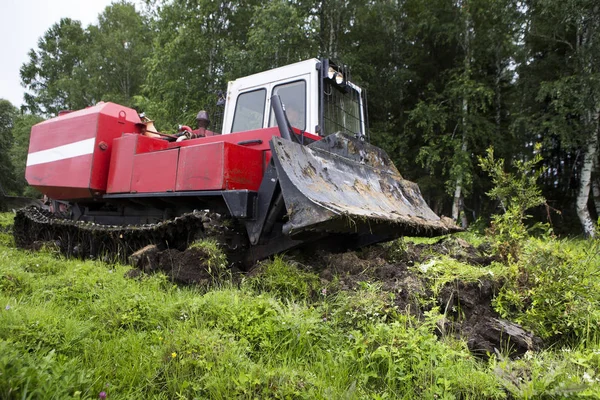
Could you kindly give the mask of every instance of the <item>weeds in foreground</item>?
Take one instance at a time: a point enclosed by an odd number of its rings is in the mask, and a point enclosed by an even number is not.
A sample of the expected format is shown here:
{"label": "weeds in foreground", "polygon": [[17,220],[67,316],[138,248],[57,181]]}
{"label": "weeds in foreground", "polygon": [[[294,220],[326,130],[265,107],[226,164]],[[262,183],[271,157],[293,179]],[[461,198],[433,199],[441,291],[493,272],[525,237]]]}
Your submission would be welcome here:
{"label": "weeds in foreground", "polygon": [[503,316],[514,320],[526,326],[544,338],[567,345],[580,343],[597,342],[600,338],[600,242],[585,240],[529,239],[524,246],[521,259],[510,267],[514,270],[512,279],[508,280],[494,301],[495,308]]}
{"label": "weeds in foreground", "polygon": [[[572,326],[570,347],[556,346],[540,354],[527,353],[524,359],[512,360],[496,356],[485,362],[470,355],[464,342],[447,337],[440,338],[435,334],[440,315],[435,309],[419,321],[397,309],[392,294],[384,292],[376,282],[362,282],[355,291],[345,291],[320,281],[318,276],[281,258],[265,263],[255,275],[247,278],[239,287],[227,282],[210,291],[173,285],[160,273],[136,279],[125,278],[127,267],[94,261],[71,260],[49,252],[28,253],[0,243],[0,398],[76,398],[97,399],[102,392],[109,399],[235,398],[386,399],[396,398],[433,399],[484,399],[558,397],[599,397],[600,364],[597,321],[587,317],[587,332],[583,320],[586,304],[595,305],[600,295],[593,272],[586,271],[586,264],[598,263],[598,253],[578,242],[527,242],[518,268],[531,268],[530,279],[504,291],[516,293],[521,303],[504,303],[511,314],[529,325],[563,330]],[[433,289],[455,278],[475,280],[497,274],[495,265],[483,269],[438,256],[435,263],[427,267]],[[548,268],[534,266],[545,260]],[[560,279],[570,278],[560,286]],[[550,299],[558,301],[544,306]]]}
{"label": "weeds in foreground", "polygon": [[[0,253],[0,398],[97,398],[102,391],[110,398],[396,398],[401,394],[409,397],[424,398],[442,394],[474,397],[483,390],[491,398],[504,398],[498,379],[486,372],[486,365],[472,358],[463,344],[448,344],[437,339],[431,327],[399,314],[377,288],[366,285],[357,293],[327,293],[311,275],[280,259],[265,267],[268,276],[262,286],[251,280],[240,289],[224,284],[221,288],[203,293],[191,287],[179,287],[168,282],[162,273],[138,279],[125,278],[127,267],[96,262],[65,259],[45,252],[30,253],[2,246]],[[468,380],[459,378],[467,375],[479,377]]]}

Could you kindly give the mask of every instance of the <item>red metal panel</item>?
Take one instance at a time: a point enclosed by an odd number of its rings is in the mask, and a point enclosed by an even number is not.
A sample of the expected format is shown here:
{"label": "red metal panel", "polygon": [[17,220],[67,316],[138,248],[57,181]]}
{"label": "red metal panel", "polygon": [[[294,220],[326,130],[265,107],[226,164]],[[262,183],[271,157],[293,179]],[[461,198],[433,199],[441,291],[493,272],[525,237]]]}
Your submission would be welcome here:
{"label": "red metal panel", "polygon": [[130,192],[131,188],[131,180],[133,169],[133,162],[139,135],[126,135],[113,141],[113,148],[110,165],[107,188],[107,193],[123,193]]}
{"label": "red metal panel", "polygon": [[98,118],[97,108],[93,107],[87,109],[65,115],[47,120],[33,126],[30,137],[29,153],[40,151],[95,137]]}
{"label": "red metal panel", "polygon": [[112,141],[126,132],[138,132],[140,120],[135,110],[111,103],[100,103],[95,106],[60,116],[38,124],[32,128],[26,172],[27,181],[43,193],[57,199],[75,199],[88,198],[102,194],[106,190],[112,147]]}
{"label": "red metal panel", "polygon": [[161,192],[174,191],[176,182],[179,149],[166,150],[134,155],[134,160],[131,184],[131,191],[140,193],[143,192]]}
{"label": "red metal panel", "polygon": [[132,191],[131,184],[134,161],[134,155],[166,149],[168,142],[158,139],[148,137],[136,134],[126,134],[121,137],[113,140],[113,152],[111,158],[107,189],[107,193],[126,193]]}
{"label": "red metal panel", "polygon": [[133,171],[134,159],[134,155],[144,153],[165,149],[168,142],[160,139],[156,139],[136,134],[127,134],[114,140],[107,186],[107,193],[126,193],[131,191],[131,183]]}
{"label": "red metal panel", "polygon": [[224,190],[224,142],[212,143],[181,148],[180,153],[176,187],[176,191],[203,190]]}
{"label": "red metal panel", "polygon": [[263,174],[263,152],[259,150],[255,150],[251,148],[225,143],[225,189],[229,190],[244,189],[257,191],[262,180]]}
{"label": "red metal panel", "polygon": [[168,147],[168,142],[165,140],[138,135],[135,135],[138,137],[137,146],[134,154],[138,154],[155,151],[167,149]]}
{"label": "red metal panel", "polygon": [[97,130],[96,143],[90,178],[90,188],[100,194],[106,191],[111,156],[113,144],[113,140],[122,136],[123,133],[139,133],[139,128],[136,124],[141,122],[137,113],[135,110],[112,103],[103,103],[99,109],[99,114]]}
{"label": "red metal panel", "polygon": [[79,173],[71,174],[70,171],[89,171],[92,159],[92,154],[46,163],[28,166],[26,169],[26,178],[30,185],[41,191],[43,193],[55,199],[68,199],[87,198],[91,196],[88,186],[89,179],[89,175],[84,173]]}
{"label": "red metal panel", "polygon": [[86,199],[91,197],[90,189],[86,188],[58,187],[51,187],[46,186],[42,187],[34,187],[41,191],[43,190],[45,195],[52,199],[63,200],[69,200]]}
{"label": "red metal panel", "polygon": [[[201,138],[169,143],[169,147],[182,147],[219,142],[226,142],[234,144],[238,144],[245,141],[261,140],[261,143],[249,143],[244,146],[250,148],[257,150],[270,150],[269,141],[273,136],[280,137],[279,129],[276,127],[271,127],[256,130],[240,132],[231,134],[210,136]],[[308,133],[305,133],[306,138],[313,140],[320,140],[323,139],[319,136]],[[295,133],[300,133],[300,131],[294,128]]]}
{"label": "red metal panel", "polygon": [[169,147],[184,147],[202,144],[224,142],[235,144],[246,141],[255,140],[261,140],[261,143],[251,144],[247,145],[247,147],[257,150],[269,150],[269,141],[274,136],[280,136],[279,131],[277,127],[271,127],[273,128],[268,128],[223,135],[211,136],[202,138],[187,140],[177,143],[174,142],[169,144]]}
{"label": "red metal panel", "polygon": [[232,190],[241,189],[258,190],[263,174],[263,158],[262,151],[222,142],[182,147],[180,153],[176,189],[178,191],[203,190]]}
{"label": "red metal panel", "polygon": [[272,156],[272,152],[270,150],[264,152],[264,170],[266,171],[267,168],[271,160]]}
{"label": "red metal panel", "polygon": [[95,131],[97,123],[97,114],[87,114],[63,120],[67,116],[55,118],[36,125],[32,128],[25,177],[29,184],[49,196],[56,199],[75,199],[92,197],[89,188],[89,181],[93,158],[92,154],[95,137]]}

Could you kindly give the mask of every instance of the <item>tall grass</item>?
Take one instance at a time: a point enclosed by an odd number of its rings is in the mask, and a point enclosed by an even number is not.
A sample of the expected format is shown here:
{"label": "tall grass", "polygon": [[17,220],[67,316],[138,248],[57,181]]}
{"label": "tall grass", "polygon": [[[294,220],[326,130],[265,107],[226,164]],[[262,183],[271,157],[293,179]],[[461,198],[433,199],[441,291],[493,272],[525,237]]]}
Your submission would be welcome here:
{"label": "tall grass", "polygon": [[[0,234],[0,399],[96,399],[103,391],[109,399],[185,399],[189,398],[242,399],[266,398],[347,399],[492,399],[571,395],[598,395],[598,343],[587,342],[566,352],[555,348],[541,354],[527,354],[525,359],[515,361],[493,356],[489,362],[472,357],[463,341],[438,337],[435,332],[439,316],[435,311],[419,321],[394,308],[393,297],[381,291],[376,283],[366,281],[356,292],[333,290],[310,271],[301,269],[280,258],[264,264],[257,275],[245,279],[240,286],[228,280],[210,288],[178,287],[161,274],[127,279],[128,266],[67,259],[48,251],[32,253],[13,248],[8,234]],[[438,264],[434,281],[450,279]],[[467,270],[477,280],[477,273],[457,264],[455,270]]]}

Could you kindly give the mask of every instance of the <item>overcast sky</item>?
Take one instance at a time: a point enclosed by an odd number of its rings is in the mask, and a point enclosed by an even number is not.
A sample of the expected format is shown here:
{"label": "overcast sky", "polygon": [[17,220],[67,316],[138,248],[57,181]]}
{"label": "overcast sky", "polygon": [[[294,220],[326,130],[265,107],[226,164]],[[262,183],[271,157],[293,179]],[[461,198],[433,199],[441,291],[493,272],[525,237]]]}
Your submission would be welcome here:
{"label": "overcast sky", "polygon": [[111,4],[114,0],[0,0],[0,97],[8,100],[18,107],[22,104],[24,90],[20,84],[19,68],[27,61],[27,55],[30,49],[37,47],[37,41],[52,25],[63,17],[67,17],[81,21],[84,28],[92,23],[96,23],[98,14],[102,12],[107,5]]}

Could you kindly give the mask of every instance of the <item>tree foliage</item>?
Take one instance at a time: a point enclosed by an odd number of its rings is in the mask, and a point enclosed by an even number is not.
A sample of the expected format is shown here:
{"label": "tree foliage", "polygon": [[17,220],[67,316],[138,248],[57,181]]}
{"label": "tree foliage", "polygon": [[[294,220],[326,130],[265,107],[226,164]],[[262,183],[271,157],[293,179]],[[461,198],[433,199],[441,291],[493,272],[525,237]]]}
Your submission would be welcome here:
{"label": "tree foliage", "polygon": [[13,141],[12,146],[9,153],[11,162],[14,169],[15,181],[16,185],[15,189],[16,193],[36,197],[38,193],[27,187],[27,183],[25,179],[25,171],[27,156],[29,145],[30,134],[32,126],[42,121],[41,117],[29,114],[18,115],[14,118],[12,131]]}
{"label": "tree foliage", "polygon": [[90,43],[85,61],[85,66],[89,76],[87,83],[95,100],[110,101],[129,106],[133,106],[133,96],[139,93],[145,81],[145,66],[144,59],[151,54],[151,41],[152,35],[147,19],[138,13],[133,5],[125,3],[117,3],[106,8],[104,12],[100,14],[97,26],[91,26],[87,29],[90,39]]}
{"label": "tree foliage", "polygon": [[80,22],[67,18],[63,18],[49,29],[38,41],[38,48],[29,51],[29,61],[22,66],[20,71],[23,84],[28,91],[25,95],[25,107],[32,112],[47,114],[55,114],[62,109],[77,109],[87,106],[91,100],[87,95],[83,59],[88,42],[88,39]]}
{"label": "tree foliage", "polygon": [[14,169],[9,154],[11,148],[13,143],[13,133],[12,133],[15,117],[17,114],[17,110],[8,100],[0,99],[0,191],[1,189],[0,195],[12,192],[17,188]]}

